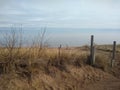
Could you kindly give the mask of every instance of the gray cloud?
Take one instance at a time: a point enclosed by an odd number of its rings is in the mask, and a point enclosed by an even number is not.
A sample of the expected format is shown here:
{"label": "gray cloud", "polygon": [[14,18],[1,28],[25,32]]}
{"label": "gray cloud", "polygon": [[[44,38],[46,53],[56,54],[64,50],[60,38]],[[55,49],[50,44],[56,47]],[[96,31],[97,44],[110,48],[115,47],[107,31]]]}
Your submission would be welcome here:
{"label": "gray cloud", "polygon": [[34,25],[34,26],[39,25],[48,25],[48,27],[69,27],[74,26],[72,27],[77,27],[81,28],[82,27],[86,28],[90,27],[95,28],[120,28],[120,1],[118,0],[74,0],[76,1],[70,0],[0,0],[0,23],[2,24],[1,26],[5,24],[9,24],[16,23]]}

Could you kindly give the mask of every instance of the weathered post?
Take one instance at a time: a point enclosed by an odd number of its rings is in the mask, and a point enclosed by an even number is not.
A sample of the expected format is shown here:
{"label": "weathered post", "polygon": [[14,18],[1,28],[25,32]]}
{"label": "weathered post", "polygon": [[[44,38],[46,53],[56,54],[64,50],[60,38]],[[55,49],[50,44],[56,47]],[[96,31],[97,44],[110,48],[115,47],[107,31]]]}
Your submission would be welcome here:
{"label": "weathered post", "polygon": [[61,49],[62,45],[60,43],[60,46],[58,48],[58,65],[62,64],[61,63]]}
{"label": "weathered post", "polygon": [[95,51],[95,46],[93,46],[93,55],[92,53],[93,57],[93,66],[95,63],[95,53],[96,49]]}
{"label": "weathered post", "polygon": [[58,58],[60,58],[61,54],[61,49],[62,45],[60,43],[60,46],[58,48],[59,52],[58,50]]}
{"label": "weathered post", "polygon": [[116,48],[116,41],[113,41],[113,45],[112,56],[111,63],[111,67],[115,66],[114,65],[115,60]]}
{"label": "weathered post", "polygon": [[91,41],[90,54],[90,63],[92,66],[95,62],[95,52],[94,41],[94,37],[95,36],[91,35]]}

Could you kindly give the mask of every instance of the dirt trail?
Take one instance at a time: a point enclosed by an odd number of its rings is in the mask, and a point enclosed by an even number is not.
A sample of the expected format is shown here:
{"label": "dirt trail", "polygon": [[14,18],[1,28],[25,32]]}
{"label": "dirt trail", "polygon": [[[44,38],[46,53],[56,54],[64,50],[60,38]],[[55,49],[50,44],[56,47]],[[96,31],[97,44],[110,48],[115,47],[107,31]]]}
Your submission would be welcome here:
{"label": "dirt trail", "polygon": [[118,79],[111,79],[109,80],[103,80],[99,82],[91,84],[87,86],[86,86],[82,89],[80,90],[120,90],[120,80]]}

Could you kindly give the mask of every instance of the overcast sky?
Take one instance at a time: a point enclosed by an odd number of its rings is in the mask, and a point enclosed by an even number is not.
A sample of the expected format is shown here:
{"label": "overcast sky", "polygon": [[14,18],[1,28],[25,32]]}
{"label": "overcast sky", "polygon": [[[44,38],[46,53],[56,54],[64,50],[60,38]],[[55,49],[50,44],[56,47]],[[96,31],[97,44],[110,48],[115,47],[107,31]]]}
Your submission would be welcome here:
{"label": "overcast sky", "polygon": [[17,25],[22,24],[23,26],[30,27],[36,27],[40,26],[45,27],[43,26],[50,27],[56,27],[81,28],[120,28],[120,0],[0,0],[0,27],[9,27],[13,24]]}

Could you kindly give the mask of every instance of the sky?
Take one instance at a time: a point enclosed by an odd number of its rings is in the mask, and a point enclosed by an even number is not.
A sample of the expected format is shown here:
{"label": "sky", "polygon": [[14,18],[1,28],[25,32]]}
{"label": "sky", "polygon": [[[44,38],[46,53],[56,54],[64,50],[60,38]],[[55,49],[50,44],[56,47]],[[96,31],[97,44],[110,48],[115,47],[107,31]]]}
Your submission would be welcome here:
{"label": "sky", "polygon": [[116,29],[120,28],[120,0],[0,0],[0,27],[9,27],[12,25],[21,25],[21,24],[25,27],[38,27],[42,26],[43,27],[55,27],[60,28],[58,27],[67,28],[115,28]]}
{"label": "sky", "polygon": [[54,46],[58,46],[59,44],[70,45],[78,45],[89,44],[90,39],[89,41],[91,35],[95,35],[95,37],[96,43],[101,44],[111,44],[115,39],[119,44],[120,42],[120,0],[0,0],[0,32],[2,32],[2,30],[6,30],[6,31],[12,27],[16,28],[22,27],[23,30],[28,30],[30,31],[25,31],[25,35],[29,36],[34,35],[35,35],[40,29],[45,27],[47,31],[47,35],[46,35],[48,39],[50,44]]}

